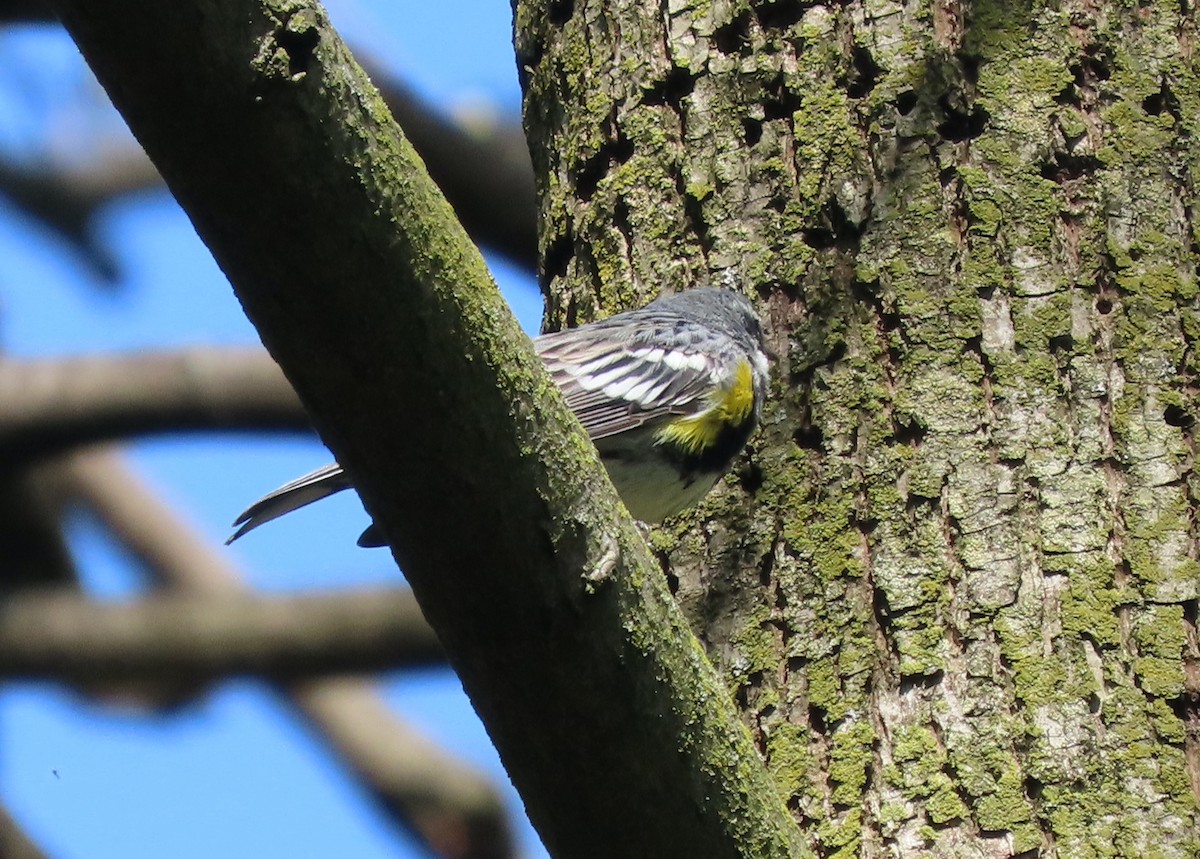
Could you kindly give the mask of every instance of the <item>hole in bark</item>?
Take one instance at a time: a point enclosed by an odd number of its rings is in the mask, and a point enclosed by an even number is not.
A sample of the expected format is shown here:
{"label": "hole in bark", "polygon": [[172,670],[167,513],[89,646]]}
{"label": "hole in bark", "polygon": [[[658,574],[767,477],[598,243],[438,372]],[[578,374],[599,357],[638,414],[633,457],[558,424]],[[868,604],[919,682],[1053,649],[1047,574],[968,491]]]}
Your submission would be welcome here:
{"label": "hole in bark", "polygon": [[718,28],[713,35],[714,44],[721,53],[728,54],[739,53],[744,49],[749,47],[749,17],[747,13],[741,13],[727,24]]}
{"label": "hole in bark", "polygon": [[613,162],[618,165],[628,163],[634,152],[634,146],[632,142],[623,132],[619,131],[615,143],[609,147]]}
{"label": "hole in bark", "polygon": [[1079,105],[1081,100],[1078,85],[1074,82],[1063,87],[1053,98],[1056,103],[1063,106],[1075,106]]}
{"label": "hole in bark", "polygon": [[944,674],[941,670],[936,670],[930,673],[906,675],[900,678],[900,694],[905,695],[916,689],[935,689],[941,684]]}
{"label": "hole in bark", "polygon": [[767,4],[759,7],[756,12],[760,24],[767,29],[782,29],[790,27],[801,20],[805,11],[805,5],[797,0],[778,0],[778,2]]}
{"label": "hole in bark", "polygon": [[1112,59],[1106,50],[1093,47],[1088,53],[1081,66],[1080,71],[1081,82],[1100,81],[1107,81],[1112,75]]}
{"label": "hole in bark", "polygon": [[669,591],[673,596],[677,594],[680,583],[679,577],[673,572],[665,553],[659,553],[658,558],[659,564],[668,585]]}
{"label": "hole in bark", "polygon": [[1063,352],[1072,351],[1074,344],[1073,337],[1069,334],[1063,334],[1050,337],[1048,343],[1049,347],[1052,352]]}
{"label": "hole in bark", "polygon": [[912,418],[906,420],[893,418],[893,436],[898,443],[915,447],[920,445],[929,431]]}
{"label": "hole in bark", "polygon": [[1147,114],[1155,116],[1167,113],[1176,118],[1180,116],[1180,104],[1164,78],[1158,92],[1150,95],[1143,100],[1142,107]]}
{"label": "hole in bark", "polygon": [[578,198],[585,202],[591,200],[599,182],[607,172],[609,164],[608,156],[603,149],[580,165],[575,177],[575,191]]}
{"label": "hole in bark", "polygon": [[765,121],[784,119],[790,120],[800,105],[800,100],[787,86],[782,75],[778,75],[764,87],[764,91],[771,96],[764,99],[762,104]]}
{"label": "hole in bark", "polygon": [[553,0],[550,5],[548,12],[548,16],[551,23],[557,26],[567,23],[574,13],[574,0]]}
{"label": "hole in bark", "polygon": [[739,473],[739,482],[742,488],[749,494],[754,494],[760,489],[763,484],[763,474],[761,468],[753,462],[749,462]]}
{"label": "hole in bark", "polygon": [[912,90],[900,93],[896,99],[896,108],[898,113],[903,116],[909,115],[916,106],[918,102],[918,95]]}
{"label": "hole in bark", "polygon": [[1110,300],[1103,298],[1096,300],[1096,311],[1102,315],[1107,315],[1113,311],[1113,304]]}
{"label": "hole in bark", "polygon": [[846,94],[852,98],[861,98],[868,94],[874,87],[880,75],[882,70],[875,62],[871,53],[866,47],[855,44],[851,50],[851,69],[846,84]]}
{"label": "hole in bark", "polygon": [[811,424],[798,427],[793,434],[793,441],[799,448],[817,451],[823,450],[823,434],[820,427]]}
{"label": "hole in bark", "polygon": [[567,231],[556,236],[547,248],[543,260],[543,268],[542,273],[545,281],[544,286],[557,277],[561,278],[566,276],[568,264],[573,255],[573,237],[571,229],[567,229]]}
{"label": "hole in bark", "polygon": [[289,66],[289,75],[295,77],[306,72],[312,59],[314,51],[320,40],[320,31],[314,23],[300,23],[295,30],[287,28],[293,26],[293,22],[299,22],[301,18],[293,18],[286,27],[278,31],[276,37],[279,46],[287,53]]}
{"label": "hole in bark", "polygon": [[1166,700],[1166,702],[1178,719],[1186,724],[1196,724],[1198,714],[1197,697],[1194,693],[1183,693],[1185,694]]}
{"label": "hole in bark", "polygon": [[824,250],[835,246],[847,250],[854,250],[865,228],[851,222],[838,202],[831,198],[819,212],[820,223],[801,232],[803,240],[811,247],[818,250]]}
{"label": "hole in bark", "polygon": [[939,105],[946,119],[938,127],[938,133],[945,139],[952,142],[960,142],[976,138],[982,134],[989,118],[987,111],[981,106],[976,106],[970,109],[964,110],[950,104],[948,96],[942,96],[939,100]]}
{"label": "hole in bark", "polygon": [[1089,155],[1073,155],[1063,152],[1057,152],[1052,160],[1042,165],[1039,172],[1043,178],[1059,183],[1093,173],[1101,169],[1104,165],[1097,157]]}
{"label": "hole in bark", "polygon": [[762,122],[751,118],[743,118],[742,123],[744,138],[747,147],[751,148],[758,144],[762,136]]}
{"label": "hole in bark", "polygon": [[575,191],[578,198],[586,202],[592,198],[600,182],[607,174],[612,165],[625,163],[633,156],[633,143],[622,133],[618,131],[616,140],[605,144],[579,167],[575,179]]}
{"label": "hole in bark", "polygon": [[1173,404],[1167,406],[1164,411],[1164,420],[1168,425],[1181,428],[1190,428],[1195,422],[1194,417],[1178,405]]}
{"label": "hole in bark", "polygon": [[686,69],[676,66],[661,80],[648,90],[643,98],[643,103],[650,105],[669,105],[677,109],[685,98],[691,94],[694,88],[695,78],[692,73]]}
{"label": "hole in bark", "polygon": [[[760,586],[765,588],[771,584],[773,578],[774,558],[774,553],[770,551],[766,551],[763,556],[758,568]],[[787,606],[787,601],[786,597],[782,592],[778,592],[777,597],[778,603],[781,608]],[[786,639],[787,632],[784,629],[783,636]]]}
{"label": "hole in bark", "polygon": [[964,81],[969,84],[974,85],[978,83],[979,69],[982,63],[982,57],[964,53],[960,56],[960,60]]}
{"label": "hole in bark", "polygon": [[[696,238],[705,256],[711,249],[712,244],[708,226],[704,216],[702,202],[691,195],[683,192],[680,188],[683,202],[683,210],[686,222],[692,233]],[[682,182],[682,174],[679,181]]]}

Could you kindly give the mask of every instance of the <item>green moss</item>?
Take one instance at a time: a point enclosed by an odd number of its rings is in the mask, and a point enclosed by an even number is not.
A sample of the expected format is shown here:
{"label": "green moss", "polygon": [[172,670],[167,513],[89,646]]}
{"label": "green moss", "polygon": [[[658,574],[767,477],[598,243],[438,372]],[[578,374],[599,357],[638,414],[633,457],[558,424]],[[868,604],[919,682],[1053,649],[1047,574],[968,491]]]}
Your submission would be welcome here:
{"label": "green moss", "polygon": [[876,738],[875,731],[868,721],[860,720],[840,728],[834,733],[830,750],[829,776],[832,784],[831,799],[837,805],[857,807],[861,802],[873,756],[873,745]]}
{"label": "green moss", "polygon": [[772,670],[778,660],[778,636],[770,622],[770,609],[764,605],[758,605],[746,618],[746,622],[731,634],[730,641],[739,655],[736,679],[743,681],[753,674]]}
{"label": "green moss", "polygon": [[862,812],[858,807],[847,811],[839,821],[825,820],[818,827],[817,836],[822,848],[821,855],[830,859],[858,859],[863,827]]}
{"label": "green moss", "polygon": [[816,769],[811,750],[811,734],[807,727],[788,723],[781,723],[771,727],[767,735],[766,754],[769,769],[775,783],[786,798],[813,794],[812,775]]}
{"label": "green moss", "polygon": [[[1032,818],[1032,810],[1025,796],[1019,773],[1015,768],[1001,774],[992,792],[979,797],[975,804],[975,817],[981,829],[996,831],[1009,831],[1014,833],[1027,827]],[[1026,846],[1019,848],[1021,852],[1033,848]]]}
{"label": "green moss", "polygon": [[1114,586],[1112,561],[1100,553],[1093,556],[1062,556],[1073,561],[1063,571],[1068,574],[1069,587],[1063,596],[1062,621],[1064,632],[1074,639],[1085,634],[1101,646],[1116,647],[1121,643],[1121,633],[1117,610],[1124,600],[1120,591]]}
{"label": "green moss", "polygon": [[893,784],[904,789],[911,798],[923,798],[929,795],[928,783],[932,776],[942,770],[945,764],[945,754],[930,728],[919,725],[911,725],[898,727],[892,735],[892,763],[884,773]]}
{"label": "green moss", "polygon": [[808,665],[806,674],[808,685],[809,700],[811,705],[827,712],[839,712],[841,705],[840,682],[834,673],[832,662],[821,660]]}
{"label": "green moss", "polygon": [[863,157],[860,148],[861,142],[853,121],[854,115],[848,95],[830,79],[815,87],[810,80],[796,90],[801,96],[800,105],[792,116],[796,150],[794,156],[796,196],[801,200],[818,201],[824,196],[820,191],[830,177],[847,177],[857,172],[865,172],[855,167]]}
{"label": "green moss", "polygon": [[1072,329],[1072,305],[1073,297],[1068,291],[1054,295],[1045,296],[1034,299],[1014,298],[1012,302],[1014,335],[1017,345],[1044,353],[1053,339],[1070,337]]}
{"label": "green moss", "polygon": [[[1186,740],[1186,726],[1175,713],[1165,698],[1159,697],[1147,702],[1148,715],[1155,732],[1159,739],[1182,747]],[[1168,757],[1164,754],[1159,760],[1165,761]]]}
{"label": "green moss", "polygon": [[968,809],[956,791],[952,780],[945,773],[938,773],[933,776],[930,784],[933,789],[925,803],[926,812],[933,823],[941,825],[968,817]]}

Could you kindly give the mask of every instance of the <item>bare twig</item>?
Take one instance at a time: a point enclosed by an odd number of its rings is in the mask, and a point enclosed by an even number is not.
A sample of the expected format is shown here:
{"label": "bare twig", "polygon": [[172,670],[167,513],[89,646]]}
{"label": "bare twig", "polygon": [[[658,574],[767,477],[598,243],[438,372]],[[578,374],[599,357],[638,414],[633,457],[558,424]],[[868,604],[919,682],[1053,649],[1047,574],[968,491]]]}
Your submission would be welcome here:
{"label": "bare twig", "polygon": [[278,367],[263,350],[243,348],[198,348],[186,350],[43,360],[0,360],[0,403],[0,462],[19,462],[56,453],[75,446],[164,431],[306,429],[310,426],[297,398]]}
{"label": "bare twig", "polygon": [[251,675],[278,681],[308,679],[334,673],[353,674],[445,664],[441,647],[408,589],[393,588],[311,595],[260,596],[236,593],[225,595],[165,592],[130,602],[98,604],[78,594],[23,595],[0,602],[0,676],[10,678],[41,678],[119,684],[128,682],[197,685],[229,675]]}
{"label": "bare twig", "polygon": [[161,188],[161,179],[147,157],[131,143],[108,148],[91,163],[26,166],[0,160],[0,191],[30,215],[59,233],[78,250],[98,278],[109,283],[117,276],[117,265],[110,249],[102,243],[92,229],[92,219],[99,207],[123,194],[150,188]]}
{"label": "bare twig", "polygon": [[[513,855],[512,842],[499,797],[488,779],[420,737],[392,714],[369,682],[347,678],[277,686],[319,734],[323,735],[398,821],[442,856],[458,859],[504,859]],[[65,476],[83,502],[95,511],[122,543],[143,561],[165,584],[209,594],[245,591],[245,585],[225,557],[179,520],[127,468],[118,455],[107,450],[77,453],[64,462]]]}

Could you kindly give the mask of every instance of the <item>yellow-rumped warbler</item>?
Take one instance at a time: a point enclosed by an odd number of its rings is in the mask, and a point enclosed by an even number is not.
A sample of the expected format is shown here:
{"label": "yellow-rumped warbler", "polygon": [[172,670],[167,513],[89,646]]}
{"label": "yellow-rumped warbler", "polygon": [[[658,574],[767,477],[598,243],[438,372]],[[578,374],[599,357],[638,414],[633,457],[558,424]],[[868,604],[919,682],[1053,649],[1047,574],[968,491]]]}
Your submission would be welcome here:
{"label": "yellow-rumped warbler", "polygon": [[[757,424],[769,379],[760,321],[747,297],[724,288],[699,288],[659,298],[647,306],[573,329],[542,335],[534,340],[537,353],[593,441],[617,491],[633,517],[650,523],[659,521],[699,501],[725,472]],[[254,503],[233,524],[239,527],[228,543],[269,520],[352,486],[336,462],[290,482]],[[360,537],[359,546],[384,545],[373,525]]]}

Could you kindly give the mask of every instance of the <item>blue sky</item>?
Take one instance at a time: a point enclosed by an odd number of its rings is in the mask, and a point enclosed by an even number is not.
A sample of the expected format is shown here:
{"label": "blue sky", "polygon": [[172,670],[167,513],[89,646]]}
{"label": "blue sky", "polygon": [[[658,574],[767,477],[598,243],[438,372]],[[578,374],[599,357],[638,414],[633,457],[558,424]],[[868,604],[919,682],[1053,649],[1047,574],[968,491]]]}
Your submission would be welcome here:
{"label": "blue sky", "polygon": [[[29,834],[55,859],[352,856],[358,858],[423,856],[387,821],[284,705],[251,682],[228,683],[199,704],[167,717],[148,718],[97,709],[50,685],[0,686],[0,798]],[[0,343],[9,355],[48,356],[185,345],[258,343],[225,280],[170,197],[162,192],[124,200],[105,209],[95,229],[119,264],[120,283],[106,290],[70,248],[0,200]],[[516,117],[519,107],[508,2],[341,0],[328,6],[335,23],[356,49],[365,50],[429,99],[448,108],[488,105],[501,116]],[[68,39],[52,27],[31,27],[0,35],[0,143],[9,157],[34,157],[47,146],[59,152],[84,151],[124,131]],[[296,437],[214,436],[155,440],[131,448],[131,462],[203,533],[223,541],[233,516],[263,492],[329,459],[317,442]],[[267,526],[225,551],[257,588],[273,591],[399,582],[402,578],[385,551],[363,551],[353,545],[366,517],[348,493]],[[543,855],[482,729],[451,673],[425,672],[387,678],[380,687],[402,716],[505,785],[527,855]],[[143,585],[135,566],[90,522],[80,519],[71,531],[89,589],[108,598],[134,593]],[[527,331],[537,331],[542,305],[531,277],[493,261],[493,271]]]}

